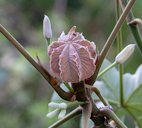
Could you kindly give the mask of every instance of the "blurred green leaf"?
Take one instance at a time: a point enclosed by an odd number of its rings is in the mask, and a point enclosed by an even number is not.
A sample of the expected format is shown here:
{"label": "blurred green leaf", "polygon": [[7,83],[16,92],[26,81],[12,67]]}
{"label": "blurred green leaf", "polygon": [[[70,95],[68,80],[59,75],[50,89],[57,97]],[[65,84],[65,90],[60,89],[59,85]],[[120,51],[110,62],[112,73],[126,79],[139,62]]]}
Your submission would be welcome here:
{"label": "blurred green leaf", "polygon": [[124,85],[125,89],[124,87],[125,92],[124,94],[125,102],[125,106],[126,110],[130,113],[137,122],[140,128],[141,126],[142,128],[142,65],[140,65],[137,70],[134,75],[127,73],[128,74],[124,74]]}
{"label": "blurred green leaf", "polygon": [[[100,81],[96,81],[95,85],[93,86],[97,87],[104,96],[107,99],[112,102],[117,104],[118,102],[119,104],[119,73],[117,69],[115,68],[113,68],[110,70],[102,76]],[[110,66],[110,62],[108,60],[104,60],[103,64],[100,70],[101,71],[107,67],[109,64]],[[94,96],[96,97],[95,94]]]}
{"label": "blurred green leaf", "polygon": [[[127,73],[123,75],[124,83],[124,107],[123,105],[124,110],[122,111],[120,103],[119,99],[120,95],[119,90],[119,73],[117,69],[115,68],[113,68],[101,77],[102,80],[96,82],[94,86],[96,86],[104,96],[106,98],[107,98],[109,102],[114,104],[116,108],[117,109],[121,109],[121,114],[116,110],[118,112],[116,113],[122,116],[122,112],[126,114],[127,111],[137,122],[140,128],[141,127],[142,127],[142,90],[142,65],[140,65],[135,73],[136,74],[133,74]],[[102,66],[101,70],[102,70],[109,65],[110,65],[110,62],[107,60],[105,60]]]}
{"label": "blurred green leaf", "polygon": [[[89,123],[88,128],[92,128],[94,125],[93,121],[91,120],[89,120]],[[80,128],[84,127],[83,126],[83,118],[81,118],[80,123]]]}

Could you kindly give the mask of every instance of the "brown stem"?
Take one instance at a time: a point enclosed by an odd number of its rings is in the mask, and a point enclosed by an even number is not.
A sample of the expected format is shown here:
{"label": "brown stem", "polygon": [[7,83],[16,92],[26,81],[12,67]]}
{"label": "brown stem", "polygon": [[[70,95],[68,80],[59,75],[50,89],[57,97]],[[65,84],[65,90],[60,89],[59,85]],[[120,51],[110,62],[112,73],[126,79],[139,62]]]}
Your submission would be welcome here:
{"label": "brown stem", "polygon": [[30,55],[26,50],[13,36],[0,24],[0,32],[9,40],[12,45],[16,47],[19,52],[35,67],[39,72],[50,84],[59,95],[59,96],[65,100],[69,101],[73,99],[72,98],[73,94],[69,92],[65,92],[59,85],[57,80],[50,75],[47,71],[43,70],[43,69]]}
{"label": "brown stem", "polygon": [[136,0],[129,0],[128,4],[127,5],[124,9],[116,24],[107,40],[100,54],[99,60],[98,61],[96,70],[93,76],[87,81],[86,82],[87,84],[92,85],[93,85],[96,80],[97,76],[103,61],[107,54],[109,50],[109,49],[111,46],[113,42],[116,37],[116,36],[125,20],[129,12],[134,4]]}
{"label": "brown stem", "polygon": [[[99,109],[97,107],[94,101],[91,96],[90,89],[85,87],[84,82],[85,81],[82,81],[78,83],[72,83],[72,86],[74,90],[75,96],[76,94],[76,99],[77,101],[81,101],[82,103],[82,101],[88,103],[86,102],[91,102],[92,106],[92,113],[93,115],[97,114]],[[83,108],[83,105],[82,106]]]}
{"label": "brown stem", "polygon": [[83,81],[82,81],[78,83],[72,83],[72,87],[74,90],[75,96],[76,94],[76,100],[79,101],[84,102],[88,101],[87,94],[86,93],[86,89]]}

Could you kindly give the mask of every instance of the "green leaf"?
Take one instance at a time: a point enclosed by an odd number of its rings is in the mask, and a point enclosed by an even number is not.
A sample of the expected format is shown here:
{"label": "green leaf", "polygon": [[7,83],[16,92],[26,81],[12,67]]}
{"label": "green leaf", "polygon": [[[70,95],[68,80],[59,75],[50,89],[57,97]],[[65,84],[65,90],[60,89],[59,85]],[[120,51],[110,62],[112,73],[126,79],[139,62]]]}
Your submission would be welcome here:
{"label": "green leaf", "polygon": [[140,128],[141,126],[142,128],[142,65],[140,65],[137,70],[135,74],[131,75],[132,74],[125,74],[124,77],[124,81],[125,85],[124,83],[125,90],[127,90],[125,95],[125,103],[126,109],[133,117],[137,122]]}
{"label": "green leaf", "polygon": [[[97,82],[93,85],[98,88],[104,97],[108,100],[116,104],[120,103],[119,102],[119,96],[120,98],[119,93],[119,73],[117,69],[115,68],[113,68],[111,69],[101,77],[101,80],[95,81]],[[103,63],[100,71],[101,71],[106,68],[106,67],[110,65],[110,62],[108,60],[104,60],[104,62]]]}
{"label": "green leaf", "polygon": [[[139,127],[142,127],[142,65],[140,65],[135,73],[136,74],[133,74],[127,73],[123,75],[124,93],[124,104],[123,108],[125,112],[124,112],[125,114],[123,115],[127,115],[126,114],[127,111],[133,118],[137,123]],[[117,69],[115,68],[113,68],[110,70],[101,77],[101,80],[97,81],[96,82],[94,86],[98,88],[104,97],[114,105],[113,108],[114,106],[115,111],[119,109],[121,109],[120,101],[119,99],[120,95],[119,90],[119,73]],[[104,69],[111,64],[110,63],[108,60],[105,60],[101,68],[102,71]],[[118,110],[117,113],[118,114],[119,114]],[[96,98],[96,97],[97,96],[93,97]],[[126,116],[125,117],[126,119]]]}

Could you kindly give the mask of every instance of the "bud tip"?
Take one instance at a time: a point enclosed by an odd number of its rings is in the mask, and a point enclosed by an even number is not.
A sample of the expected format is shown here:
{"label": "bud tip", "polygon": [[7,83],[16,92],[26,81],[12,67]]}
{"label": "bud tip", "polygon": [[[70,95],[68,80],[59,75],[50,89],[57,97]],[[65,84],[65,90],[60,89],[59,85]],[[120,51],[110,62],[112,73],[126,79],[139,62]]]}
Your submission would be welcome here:
{"label": "bud tip", "polygon": [[48,39],[52,38],[52,34],[51,23],[49,17],[46,15],[44,15],[43,26],[43,34],[46,39]]}

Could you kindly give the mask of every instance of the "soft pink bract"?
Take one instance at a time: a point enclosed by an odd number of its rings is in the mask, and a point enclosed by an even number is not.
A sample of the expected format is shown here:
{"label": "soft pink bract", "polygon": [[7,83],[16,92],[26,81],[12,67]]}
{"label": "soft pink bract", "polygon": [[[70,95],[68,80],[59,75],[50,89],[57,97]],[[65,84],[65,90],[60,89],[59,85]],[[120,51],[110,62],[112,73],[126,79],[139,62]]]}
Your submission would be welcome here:
{"label": "soft pink bract", "polygon": [[77,32],[76,33],[76,28],[75,26],[71,28],[67,35],[66,36],[64,32],[63,31],[57,41],[54,42],[50,44],[50,45],[48,48],[48,53],[50,57],[50,67],[52,72],[55,76],[56,77],[66,82],[76,83],[80,81],[84,80],[92,76],[95,71],[96,67],[97,55],[96,50],[96,46],[94,43],[87,40],[84,37],[81,33]]}

